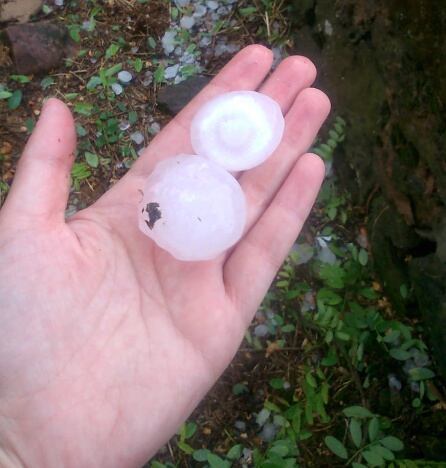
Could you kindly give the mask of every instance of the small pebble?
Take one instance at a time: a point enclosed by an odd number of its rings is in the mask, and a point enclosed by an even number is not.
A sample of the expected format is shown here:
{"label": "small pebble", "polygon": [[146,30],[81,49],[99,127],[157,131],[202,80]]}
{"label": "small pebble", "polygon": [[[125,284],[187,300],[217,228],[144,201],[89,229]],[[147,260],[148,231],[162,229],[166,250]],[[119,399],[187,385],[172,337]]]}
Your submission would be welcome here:
{"label": "small pebble", "polygon": [[144,141],[144,137],[142,133],[138,131],[136,132],[135,132],[130,135],[130,139],[137,145],[139,145],[143,143]]}
{"label": "small pebble", "polygon": [[195,22],[195,19],[191,16],[183,16],[180,21],[180,26],[184,29],[190,29],[194,26]]}
{"label": "small pebble", "polygon": [[123,70],[119,72],[117,76],[119,81],[124,84],[130,83],[132,81],[133,77],[131,73],[125,70]]}
{"label": "small pebble", "polygon": [[277,433],[277,427],[272,423],[268,423],[263,426],[261,433],[260,432],[259,436],[263,441],[267,442],[271,442],[275,437]]}
{"label": "small pebble", "polygon": [[131,50],[132,53],[135,54],[139,51],[139,47],[135,46],[136,47],[132,47]]}
{"label": "small pebble", "polygon": [[113,83],[111,86],[111,87],[113,91],[117,96],[123,93],[123,87],[118,83]]}
{"label": "small pebble", "polygon": [[269,330],[267,326],[264,324],[258,324],[254,329],[254,335],[259,338],[267,336],[269,334]]}
{"label": "small pebble", "polygon": [[64,6],[64,0],[55,0],[54,3],[57,6]]}

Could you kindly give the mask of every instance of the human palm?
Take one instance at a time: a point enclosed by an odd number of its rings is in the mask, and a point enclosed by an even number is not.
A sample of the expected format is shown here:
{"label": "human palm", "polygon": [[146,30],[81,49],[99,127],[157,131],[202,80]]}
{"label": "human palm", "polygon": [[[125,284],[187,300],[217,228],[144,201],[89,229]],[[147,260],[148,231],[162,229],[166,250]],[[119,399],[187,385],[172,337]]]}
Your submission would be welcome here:
{"label": "human palm", "polygon": [[[265,82],[271,63],[271,53],[261,46],[250,46],[238,54],[199,96],[162,131],[125,177],[94,204],[65,221],[63,216],[68,194],[68,177],[75,145],[75,132],[70,111],[59,101],[50,99],[20,161],[14,183],[0,216],[0,433],[3,460],[25,466],[126,467],[141,465],[169,438],[200,401],[233,357],[248,325],[309,212],[323,178],[324,166],[315,155],[305,154],[329,110],[328,100],[322,92],[309,88],[316,74],[312,63],[301,57],[287,58]],[[248,201],[248,227],[245,236],[231,251],[212,261],[189,263],[177,261],[137,230],[136,208],[144,181],[160,158],[191,151],[188,131],[190,120],[199,106],[213,96],[228,90],[258,89],[278,101],[287,117],[284,141],[268,163],[238,176]]]}

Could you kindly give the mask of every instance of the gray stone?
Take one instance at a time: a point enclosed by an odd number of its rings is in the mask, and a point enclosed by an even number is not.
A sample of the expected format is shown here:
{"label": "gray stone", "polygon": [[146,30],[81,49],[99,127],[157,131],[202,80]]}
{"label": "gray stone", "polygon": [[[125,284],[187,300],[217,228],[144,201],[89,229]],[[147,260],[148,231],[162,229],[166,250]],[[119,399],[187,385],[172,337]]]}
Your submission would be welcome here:
{"label": "gray stone", "polygon": [[210,78],[203,76],[197,76],[188,79],[178,84],[165,87],[158,92],[158,104],[166,109],[172,114],[176,114],[184,108],[186,104],[210,82]]}

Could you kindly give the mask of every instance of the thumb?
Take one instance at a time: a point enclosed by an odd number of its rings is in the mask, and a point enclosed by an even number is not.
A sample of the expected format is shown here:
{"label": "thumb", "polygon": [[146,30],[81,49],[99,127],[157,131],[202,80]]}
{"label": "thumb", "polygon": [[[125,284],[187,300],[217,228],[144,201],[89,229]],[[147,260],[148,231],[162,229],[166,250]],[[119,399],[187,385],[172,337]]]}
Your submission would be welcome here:
{"label": "thumb", "polygon": [[73,163],[76,144],[76,136],[73,118],[70,111],[66,105],[57,99],[51,98],[44,105],[38,122],[26,146],[20,159],[12,186],[1,213],[12,223],[21,220],[35,224],[59,222],[63,222],[65,209],[69,192],[69,179],[71,167]]}

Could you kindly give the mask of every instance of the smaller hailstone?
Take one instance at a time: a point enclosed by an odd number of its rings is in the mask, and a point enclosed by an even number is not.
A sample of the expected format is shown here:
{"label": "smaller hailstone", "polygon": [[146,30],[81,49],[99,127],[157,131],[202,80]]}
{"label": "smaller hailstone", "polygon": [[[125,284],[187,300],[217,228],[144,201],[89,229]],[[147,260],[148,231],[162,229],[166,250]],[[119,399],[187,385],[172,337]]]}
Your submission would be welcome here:
{"label": "smaller hailstone", "polygon": [[164,34],[161,40],[162,46],[166,55],[168,55],[174,51],[175,47],[175,40],[177,33],[173,30],[169,30],[164,33]]}
{"label": "smaller hailstone", "polygon": [[269,330],[267,326],[263,324],[258,324],[254,329],[254,335],[257,337],[264,337],[268,335],[269,334]]}
{"label": "smaller hailstone", "polygon": [[54,3],[57,6],[64,6],[64,0],[55,0]]}
{"label": "smaller hailstone", "polygon": [[225,170],[208,159],[201,156],[181,154],[161,161],[150,175],[143,189],[143,196],[139,206],[139,229],[177,259],[185,261],[201,261],[213,259],[235,244],[242,236],[246,218],[246,204],[244,194],[237,180]]}
{"label": "smaller hailstone", "polygon": [[112,91],[113,89],[114,94],[118,96],[118,95],[122,94],[123,90],[123,87],[118,83],[114,83],[111,85]]}
{"label": "smaller hailstone", "polygon": [[211,10],[216,10],[219,6],[218,2],[213,0],[208,0],[206,3],[207,7]]}
{"label": "smaller hailstone", "polygon": [[206,15],[207,10],[206,6],[200,4],[195,7],[195,10],[193,14],[194,17],[200,18]]}
{"label": "smaller hailstone", "polygon": [[130,128],[130,123],[126,120],[124,120],[119,123],[119,128],[121,131],[125,131]]}
{"label": "smaller hailstone", "polygon": [[151,134],[154,135],[160,132],[161,128],[159,123],[155,122],[153,122],[149,127],[148,129]]}
{"label": "smaller hailstone", "polygon": [[205,47],[209,46],[212,42],[212,40],[210,36],[203,36],[200,40],[198,45],[201,47]]}
{"label": "smaller hailstone", "polygon": [[130,139],[137,145],[139,145],[143,143],[144,141],[144,137],[142,133],[138,131],[136,131],[130,135]]}
{"label": "smaller hailstone", "polygon": [[121,83],[126,84],[132,81],[133,77],[131,73],[127,71],[123,70],[119,72],[117,76],[118,79]]}
{"label": "smaller hailstone", "polygon": [[245,432],[246,430],[246,423],[244,421],[238,420],[234,423],[235,428],[241,432]]}
{"label": "smaller hailstone", "polygon": [[284,132],[284,119],[279,105],[272,99],[264,94],[253,91],[236,91],[222,94],[209,101],[197,112],[191,123],[191,140],[195,153],[208,157],[229,171],[237,171],[250,169],[262,163],[273,153],[280,143]]}
{"label": "smaller hailstone", "polygon": [[195,22],[195,19],[191,16],[183,16],[180,21],[180,26],[184,29],[190,29],[194,26]]}
{"label": "smaller hailstone", "polygon": [[278,428],[275,424],[271,423],[268,423],[263,426],[261,433],[260,432],[259,436],[262,440],[266,442],[270,442],[273,441],[277,433]]}
{"label": "smaller hailstone", "polygon": [[175,64],[177,65],[170,66],[165,69],[164,74],[164,78],[167,79],[171,79],[175,77],[178,73],[179,69],[179,64]]}

